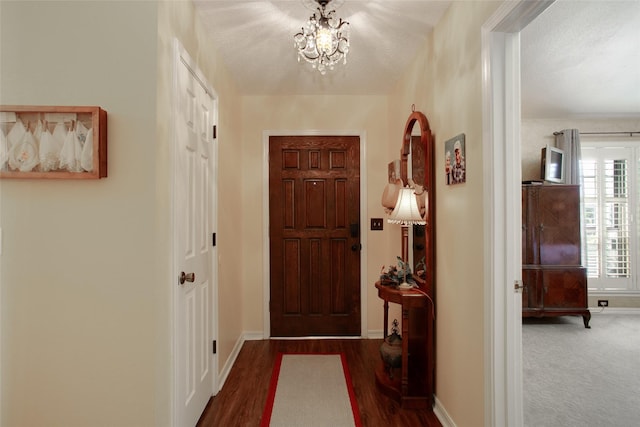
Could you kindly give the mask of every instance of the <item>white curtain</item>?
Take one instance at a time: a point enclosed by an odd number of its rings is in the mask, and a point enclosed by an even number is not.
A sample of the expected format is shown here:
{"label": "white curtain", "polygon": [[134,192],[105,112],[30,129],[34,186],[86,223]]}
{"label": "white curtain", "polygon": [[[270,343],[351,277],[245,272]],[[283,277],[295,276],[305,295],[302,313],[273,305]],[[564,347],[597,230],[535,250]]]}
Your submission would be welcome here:
{"label": "white curtain", "polygon": [[580,165],[581,153],[580,134],[578,129],[566,129],[555,133],[556,141],[556,147],[562,149],[565,154],[565,184],[575,184],[580,186],[580,219],[581,249],[581,254],[582,264],[585,265],[587,258],[586,232],[584,218],[584,193],[583,178]]}
{"label": "white curtain", "polygon": [[565,184],[577,184],[582,186],[582,176],[580,168],[581,151],[580,134],[578,129],[566,129],[555,133],[556,139],[556,147],[562,149],[565,154]]}

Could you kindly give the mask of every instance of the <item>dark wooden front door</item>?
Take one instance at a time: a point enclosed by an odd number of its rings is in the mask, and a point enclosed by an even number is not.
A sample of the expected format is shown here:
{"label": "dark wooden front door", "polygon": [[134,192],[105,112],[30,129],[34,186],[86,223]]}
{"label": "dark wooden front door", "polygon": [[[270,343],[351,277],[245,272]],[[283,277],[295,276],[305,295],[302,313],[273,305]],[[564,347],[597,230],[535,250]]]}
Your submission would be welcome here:
{"label": "dark wooden front door", "polygon": [[269,142],[270,289],[270,308],[271,336],[361,336],[360,301],[360,216],[359,137],[349,136],[271,136]]}

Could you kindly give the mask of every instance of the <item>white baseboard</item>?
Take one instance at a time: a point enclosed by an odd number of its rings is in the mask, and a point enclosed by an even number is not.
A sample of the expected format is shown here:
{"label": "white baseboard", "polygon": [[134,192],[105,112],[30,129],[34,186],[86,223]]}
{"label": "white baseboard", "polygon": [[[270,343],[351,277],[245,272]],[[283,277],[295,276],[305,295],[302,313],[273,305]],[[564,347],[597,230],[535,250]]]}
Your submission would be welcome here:
{"label": "white baseboard", "polygon": [[453,420],[449,415],[446,410],[436,396],[435,398],[434,413],[443,426],[441,427],[457,427]]}
{"label": "white baseboard", "polygon": [[[260,340],[264,339],[262,332],[245,332],[238,338],[230,355],[224,365],[219,377],[219,390],[221,390],[234,364],[245,341]],[[457,427],[436,396],[435,398],[434,413],[441,423],[443,427]],[[368,335],[369,339],[382,339],[383,335],[383,330],[369,330]],[[640,309],[635,312],[640,314]]]}
{"label": "white baseboard", "polygon": [[640,308],[634,307],[588,307],[592,315],[618,314],[625,314],[640,315]]}
{"label": "white baseboard", "polygon": [[[443,427],[456,427],[454,422],[445,409],[442,405],[440,401],[435,396],[434,413],[441,423]],[[371,339],[383,339],[383,330],[368,330],[368,337]]]}
{"label": "white baseboard", "polygon": [[245,332],[243,333],[244,341],[262,340],[267,339],[269,339],[264,337],[264,333],[261,331],[256,331],[252,332]]}
{"label": "white baseboard", "polygon": [[240,335],[234,346],[219,375],[218,382],[219,386],[218,388],[218,392],[222,389],[227,378],[235,362],[245,340],[244,335]]}
{"label": "white baseboard", "polygon": [[367,338],[370,339],[383,339],[383,331],[382,329],[379,329],[375,330],[368,330],[368,333]]}
{"label": "white baseboard", "polygon": [[222,388],[234,364],[245,341],[260,340],[264,339],[262,332],[246,332],[239,336],[239,337],[235,344],[233,349],[223,367],[220,373],[219,378],[218,384],[219,384],[218,390],[219,392]]}

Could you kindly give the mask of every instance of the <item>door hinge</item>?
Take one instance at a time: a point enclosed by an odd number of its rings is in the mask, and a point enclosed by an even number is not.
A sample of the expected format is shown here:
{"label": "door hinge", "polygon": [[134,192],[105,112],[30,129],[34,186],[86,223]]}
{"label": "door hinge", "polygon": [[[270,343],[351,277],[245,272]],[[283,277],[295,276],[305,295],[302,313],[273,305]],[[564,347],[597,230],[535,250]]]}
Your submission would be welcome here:
{"label": "door hinge", "polygon": [[522,280],[515,280],[514,283],[514,289],[517,293],[520,290],[524,289],[525,286],[524,285]]}
{"label": "door hinge", "polygon": [[215,340],[213,340],[212,345],[212,352],[213,354],[217,354],[217,341]]}
{"label": "door hinge", "polygon": [[217,126],[215,125],[213,125],[212,136],[213,139],[216,139],[217,137]]}
{"label": "door hinge", "polygon": [[216,245],[216,233],[212,233],[212,246],[215,247]]}

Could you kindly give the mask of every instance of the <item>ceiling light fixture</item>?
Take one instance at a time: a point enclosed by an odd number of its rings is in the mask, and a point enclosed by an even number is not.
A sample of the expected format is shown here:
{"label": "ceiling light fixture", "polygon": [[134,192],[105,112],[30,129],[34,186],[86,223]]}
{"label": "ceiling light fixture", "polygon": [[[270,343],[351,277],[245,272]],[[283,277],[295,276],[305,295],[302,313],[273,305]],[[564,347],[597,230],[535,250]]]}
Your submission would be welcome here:
{"label": "ceiling light fixture", "polygon": [[333,70],[335,65],[342,60],[346,65],[346,57],[349,50],[349,23],[339,18],[335,18],[335,10],[326,11],[326,6],[332,0],[315,0],[319,5],[316,12],[310,17],[306,25],[301,31],[294,35],[294,44],[298,51],[298,62],[301,58],[310,63],[323,75],[325,74],[327,69]]}

